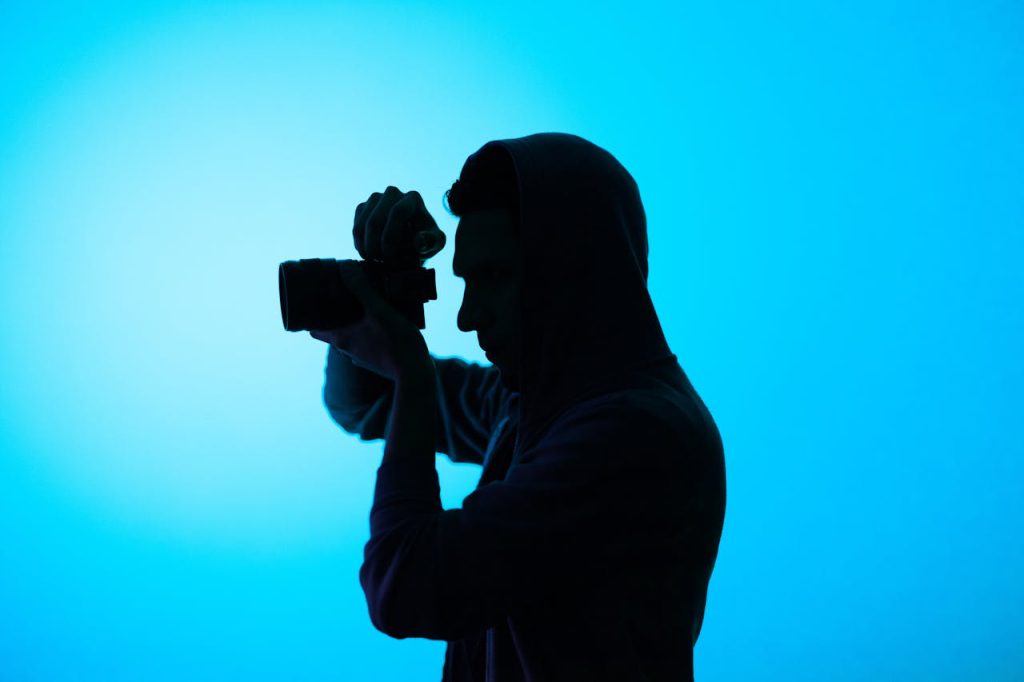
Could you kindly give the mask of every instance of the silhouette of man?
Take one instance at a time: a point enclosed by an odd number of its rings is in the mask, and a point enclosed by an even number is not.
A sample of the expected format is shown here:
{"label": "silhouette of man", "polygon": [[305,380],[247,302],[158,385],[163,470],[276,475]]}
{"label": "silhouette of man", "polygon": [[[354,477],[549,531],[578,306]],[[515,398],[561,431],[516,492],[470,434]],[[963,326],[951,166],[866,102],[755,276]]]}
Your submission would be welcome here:
{"label": "silhouette of man", "polygon": [[[475,331],[492,367],[431,355],[418,329],[377,296],[351,261],[342,274],[368,312],[361,321],[340,330],[310,333],[329,343],[324,399],[330,415],[345,430],[367,440],[386,437],[360,575],[373,625],[394,638],[419,637],[448,642],[442,681],[583,680],[680,680],[693,678],[693,650],[701,625],[724,518],[725,480],[722,442],[714,421],[669,348],[647,291],[646,219],[636,183],[622,165],[604,149],[573,135],[550,133],[490,142],[468,158],[458,179],[446,195],[450,211],[459,217],[453,271],[466,282],[457,324],[462,331]],[[356,246],[364,258],[380,257],[410,225],[436,226],[418,195],[389,188],[356,209]],[[442,509],[434,453],[483,466],[479,484],[458,509]]]}

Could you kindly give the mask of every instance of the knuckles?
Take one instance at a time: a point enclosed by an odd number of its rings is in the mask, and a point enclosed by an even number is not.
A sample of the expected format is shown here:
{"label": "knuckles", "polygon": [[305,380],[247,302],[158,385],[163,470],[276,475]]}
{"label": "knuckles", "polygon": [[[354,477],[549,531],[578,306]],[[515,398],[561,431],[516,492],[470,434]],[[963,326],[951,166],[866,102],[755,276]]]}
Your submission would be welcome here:
{"label": "knuckles", "polygon": [[[356,207],[353,232],[357,249],[363,257],[377,258],[382,256],[384,252],[394,252],[412,237],[408,234],[412,221],[418,218],[433,222],[425,207],[421,194],[414,189],[404,193],[395,186],[389,184],[383,192],[373,192],[367,200]],[[397,206],[401,210],[393,211]],[[393,220],[399,222],[393,225]]]}

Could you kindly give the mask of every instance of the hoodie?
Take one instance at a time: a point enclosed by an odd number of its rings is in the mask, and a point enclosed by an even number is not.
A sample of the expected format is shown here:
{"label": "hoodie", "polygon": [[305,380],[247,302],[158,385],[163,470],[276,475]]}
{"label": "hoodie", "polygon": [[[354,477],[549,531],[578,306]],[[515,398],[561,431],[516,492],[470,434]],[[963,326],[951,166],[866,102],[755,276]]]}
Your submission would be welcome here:
{"label": "hoodie", "polygon": [[[442,682],[546,680],[692,680],[693,648],[699,634],[724,519],[725,481],[723,446],[716,424],[668,346],[647,289],[648,249],[645,214],[635,180],[609,152],[575,135],[548,133],[487,143],[504,148],[513,161],[519,185],[523,269],[520,391],[506,389],[496,368],[435,356],[438,381],[437,450],[455,461],[481,464],[481,480],[459,509],[442,509],[436,472],[401,461],[379,467],[360,576],[373,624],[395,638],[416,637],[447,641]],[[367,440],[383,438],[389,429],[392,383],[357,367],[333,347],[328,352],[324,397],[329,413],[345,430]]]}

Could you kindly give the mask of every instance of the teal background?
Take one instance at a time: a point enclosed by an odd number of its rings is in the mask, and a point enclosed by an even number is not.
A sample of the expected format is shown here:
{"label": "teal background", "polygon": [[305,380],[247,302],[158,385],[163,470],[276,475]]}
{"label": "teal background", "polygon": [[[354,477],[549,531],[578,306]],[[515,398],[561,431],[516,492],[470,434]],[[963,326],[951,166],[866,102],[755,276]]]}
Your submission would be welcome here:
{"label": "teal background", "polygon": [[[350,231],[354,205],[389,184],[420,191],[450,238],[456,225],[440,202],[466,156],[488,140],[550,130],[575,132],[611,150],[637,177],[649,213],[652,292],[672,347],[719,423],[727,454],[729,508],[695,663],[698,680],[1024,680],[1024,481],[1021,417],[1024,212],[1024,12],[1013,2],[576,3],[34,3],[6,0],[0,14],[0,680],[438,680],[444,643],[389,638],[372,629],[357,578],[381,443],[363,444],[331,423],[320,400],[325,347],[307,336],[281,331],[275,269],[281,260],[315,256],[354,257]],[[428,305],[427,341],[435,353],[484,361],[473,336],[455,329],[462,285],[450,275],[451,247],[436,258],[441,300]],[[454,508],[473,487],[480,469],[438,459],[444,505]]]}

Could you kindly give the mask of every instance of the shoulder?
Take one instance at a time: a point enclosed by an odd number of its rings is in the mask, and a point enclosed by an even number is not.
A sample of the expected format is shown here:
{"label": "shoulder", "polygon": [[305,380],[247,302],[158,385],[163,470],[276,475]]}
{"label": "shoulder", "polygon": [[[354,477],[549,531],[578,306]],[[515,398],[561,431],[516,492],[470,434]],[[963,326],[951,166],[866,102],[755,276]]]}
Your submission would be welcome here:
{"label": "shoulder", "polygon": [[675,469],[686,464],[694,453],[704,449],[702,434],[694,415],[676,398],[656,392],[634,390],[617,392],[593,397],[573,404],[551,422],[530,452],[524,453],[524,462],[539,459],[584,461],[590,466],[618,471],[642,464],[649,471]]}
{"label": "shoulder", "polygon": [[703,421],[699,412],[682,393],[640,389],[636,390],[623,390],[589,398],[573,404],[552,422],[548,435],[552,435],[585,425],[593,432],[609,438],[624,438],[634,442],[671,439],[687,440],[700,434]]}

